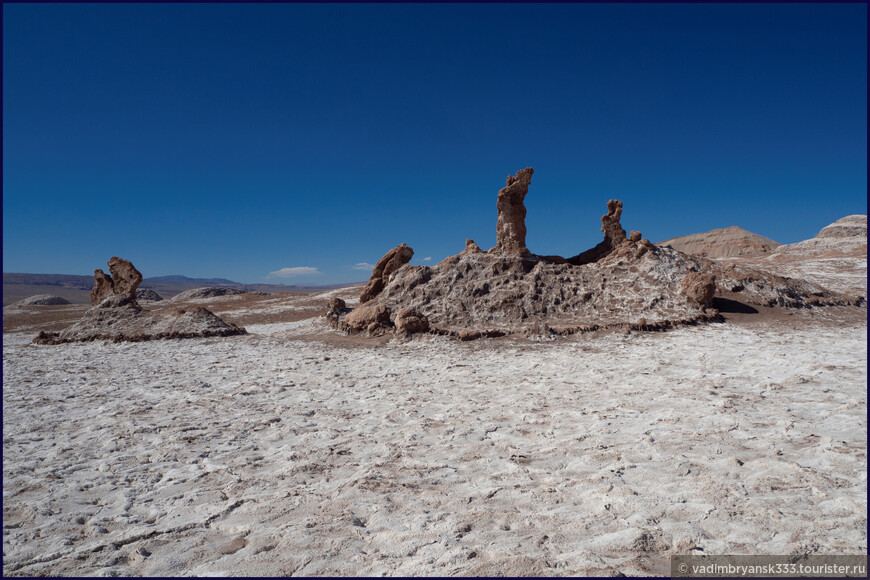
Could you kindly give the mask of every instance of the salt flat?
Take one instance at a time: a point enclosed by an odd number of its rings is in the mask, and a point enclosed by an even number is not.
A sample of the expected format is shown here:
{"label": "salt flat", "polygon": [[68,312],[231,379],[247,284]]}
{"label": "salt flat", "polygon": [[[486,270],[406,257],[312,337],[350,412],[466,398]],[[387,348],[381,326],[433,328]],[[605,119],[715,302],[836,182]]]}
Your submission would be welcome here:
{"label": "salt flat", "polygon": [[713,324],[660,333],[593,333],[545,343],[509,338],[465,343],[442,337],[369,342],[337,335],[319,318],[249,325],[247,336],[132,343],[29,345],[33,332],[4,333],[3,400],[3,572],[7,575],[614,575],[669,575],[668,558],[673,553],[866,553],[866,384],[867,378],[866,321],[845,323],[819,308],[801,323]]}

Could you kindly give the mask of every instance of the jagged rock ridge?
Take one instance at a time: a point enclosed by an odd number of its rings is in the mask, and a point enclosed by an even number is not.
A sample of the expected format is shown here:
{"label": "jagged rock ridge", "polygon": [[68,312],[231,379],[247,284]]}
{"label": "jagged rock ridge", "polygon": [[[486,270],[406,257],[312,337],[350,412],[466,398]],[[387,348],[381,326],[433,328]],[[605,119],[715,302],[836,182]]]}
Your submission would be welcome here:
{"label": "jagged rock ridge", "polygon": [[[635,230],[627,236],[621,224],[622,202],[610,199],[602,219],[603,242],[570,258],[533,255],[525,246],[524,203],[533,170],[528,168],[509,178],[498,196],[497,246],[485,253],[469,238],[463,251],[432,266],[408,265],[412,251],[397,268],[382,268],[364,290],[360,307],[349,312],[345,305],[329,309],[328,318],[335,328],[374,335],[391,331],[402,318],[392,313],[413,312],[414,320],[425,318],[429,332],[452,335],[465,339],[516,333],[531,335],[562,334],[613,327],[653,330],[720,319],[718,311],[711,306],[717,293],[740,294],[741,299],[755,304],[791,307],[856,303],[854,299],[831,292],[815,284],[733,266],[725,269],[707,259],[685,255],[675,249],[653,245]],[[379,263],[396,264],[397,250],[405,244],[390,251]]]}

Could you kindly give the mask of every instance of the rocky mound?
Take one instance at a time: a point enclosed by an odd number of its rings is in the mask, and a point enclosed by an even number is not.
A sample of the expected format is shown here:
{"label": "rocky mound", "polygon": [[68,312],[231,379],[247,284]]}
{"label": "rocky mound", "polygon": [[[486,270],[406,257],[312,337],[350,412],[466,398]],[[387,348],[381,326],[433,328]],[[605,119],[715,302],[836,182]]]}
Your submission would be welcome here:
{"label": "rocky mound", "polygon": [[816,258],[839,257],[862,257],[866,259],[867,251],[867,215],[851,215],[843,218],[825,227],[813,238],[792,244],[780,246],[771,255],[771,259]]}
{"label": "rocky mound", "polygon": [[693,234],[670,239],[655,245],[670,247],[686,254],[712,258],[723,258],[766,255],[782,245],[777,242],[746,230],[737,226],[732,226],[727,228],[715,229],[705,233]]}
{"label": "rocky mound", "polygon": [[17,305],[26,306],[60,305],[66,305],[71,304],[71,302],[62,297],[46,294],[41,294],[28,297],[18,302]]}
{"label": "rocky mound", "polygon": [[[115,280],[135,280],[136,276],[118,276],[118,272],[112,271],[113,277],[106,276],[101,270],[95,270],[95,285],[91,297],[107,294],[100,302],[86,312],[82,319],[60,332],[40,332],[32,342],[39,344],[57,344],[98,340],[125,341],[135,342],[160,339],[223,336],[246,334],[245,329],[226,322],[205,308],[181,309],[168,314],[144,310],[135,297],[138,283],[132,285],[124,282],[120,285],[115,285]],[[114,262],[125,268],[124,272],[136,271],[128,261],[113,257]]]}
{"label": "rocky mound", "polygon": [[602,222],[603,242],[571,258],[533,255],[525,246],[524,201],[533,172],[530,167],[510,177],[498,196],[497,245],[486,253],[469,239],[463,251],[432,266],[410,266],[413,250],[403,243],[386,254],[376,268],[357,309],[349,311],[343,303],[331,303],[327,316],[334,328],[374,335],[394,330],[401,324],[407,333],[406,319],[415,321],[410,327],[467,338],[515,333],[530,335],[561,334],[615,327],[651,330],[720,319],[712,305],[715,293],[737,293],[747,302],[791,307],[850,303],[850,299],[805,281],[797,281],[754,270],[721,267],[706,259],[686,255],[669,247],[656,247],[634,230],[627,236],[621,225],[622,202],[610,199]]}
{"label": "rocky mound", "polygon": [[157,292],[151,289],[145,289],[139,288],[136,292],[136,300],[139,302],[154,302],[161,301],[164,299]]}
{"label": "rocky mound", "polygon": [[223,296],[243,294],[246,291],[240,289],[224,287],[206,287],[202,288],[197,288],[185,291],[178,294],[171,298],[172,301],[178,301],[190,299],[210,298]]}

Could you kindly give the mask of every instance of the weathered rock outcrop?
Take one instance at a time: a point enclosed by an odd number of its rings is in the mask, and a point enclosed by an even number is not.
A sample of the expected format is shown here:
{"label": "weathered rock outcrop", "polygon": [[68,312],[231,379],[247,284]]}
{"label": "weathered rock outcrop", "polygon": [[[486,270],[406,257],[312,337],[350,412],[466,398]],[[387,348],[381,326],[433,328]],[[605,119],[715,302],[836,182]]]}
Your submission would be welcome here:
{"label": "weathered rock outcrop", "polygon": [[94,287],[90,293],[90,303],[95,306],[110,296],[114,294],[113,287],[113,281],[111,277],[103,272],[101,269],[95,269],[94,274]]}
{"label": "weathered rock outcrop", "polygon": [[525,223],[526,211],[524,201],[534,170],[530,168],[526,168],[507,178],[506,186],[498,192],[497,203],[498,216],[496,228],[497,244],[491,251],[521,255],[529,255],[526,245],[526,228]]}
{"label": "weathered rock outcrop", "polygon": [[409,263],[414,253],[412,248],[403,243],[385,254],[377,263],[374,268],[369,281],[362,293],[360,299],[361,304],[368,302],[377,296],[389,281],[391,275],[404,265]]}
{"label": "weathered rock outcrop", "polygon": [[[621,218],[623,207],[622,201],[610,199],[607,203],[607,213],[601,217],[602,225],[601,230],[604,234],[604,240],[593,248],[568,259],[569,264],[580,265],[599,261],[626,242],[626,234],[621,225]],[[642,236],[640,232],[632,231],[632,236],[629,241],[639,242]]]}
{"label": "weathered rock outcrop", "polygon": [[[722,319],[714,306],[714,295],[740,293],[740,300],[764,306],[804,307],[853,303],[847,298],[803,280],[798,281],[745,269],[725,270],[710,260],[686,255],[669,247],[656,247],[635,230],[627,236],[621,224],[622,202],[610,199],[602,222],[603,242],[571,259],[531,254],[525,247],[524,207],[522,203],[532,172],[530,168],[517,173],[499,193],[499,245],[485,253],[469,239],[463,251],[432,266],[412,266],[405,261],[385,274],[398,249],[391,250],[382,260],[364,295],[366,304],[347,313],[337,308],[330,308],[332,326],[354,332],[382,333],[393,328],[405,334],[409,328],[427,328],[430,333],[452,335],[463,341],[514,333],[530,335],[560,335],[611,328],[651,331]],[[390,313],[398,313],[390,323]]]}
{"label": "weathered rock outcrop", "polygon": [[126,295],[135,301],[137,288],[142,281],[142,275],[133,265],[130,261],[117,257],[112,257],[108,262],[110,275],[105,274],[101,269],[95,269],[94,274],[95,284],[90,294],[90,301],[92,305],[96,305],[112,295]]}
{"label": "weathered rock outcrop", "polygon": [[117,257],[112,257],[108,263],[111,276],[113,280],[113,293],[121,295],[126,295],[135,301],[136,295],[136,291],[143,278],[142,274],[136,269],[130,261]]}
{"label": "weathered rock outcrop", "polygon": [[143,277],[127,260],[113,257],[109,264],[113,276],[105,275],[100,269],[95,272],[95,286],[91,294],[92,303],[99,295],[107,294],[85,313],[82,319],[60,332],[40,332],[32,342],[39,344],[57,344],[98,340],[125,341],[133,342],[172,338],[188,338],[237,335],[246,333],[245,329],[226,322],[205,308],[182,309],[174,312],[161,314],[143,309],[136,298],[137,288]]}

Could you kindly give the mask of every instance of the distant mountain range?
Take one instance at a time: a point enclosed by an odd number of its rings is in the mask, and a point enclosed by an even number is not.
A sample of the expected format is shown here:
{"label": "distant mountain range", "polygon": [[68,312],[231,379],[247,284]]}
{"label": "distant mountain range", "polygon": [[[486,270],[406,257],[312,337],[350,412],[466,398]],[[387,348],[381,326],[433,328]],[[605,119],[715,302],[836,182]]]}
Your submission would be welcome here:
{"label": "distant mountain range", "polygon": [[[85,304],[89,302],[89,294],[94,284],[94,276],[88,276],[53,274],[3,273],[3,306],[7,305],[27,297],[39,294],[50,294],[60,296],[74,303]],[[356,285],[357,283],[317,286],[266,284],[246,284],[222,278],[192,278],[182,275],[158,276],[144,279],[140,288],[154,290],[165,299],[187,290],[195,288],[215,286],[236,288],[250,292],[256,291],[271,293],[283,292],[308,293]]]}

